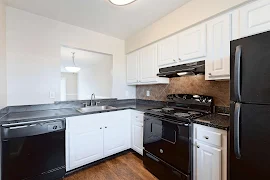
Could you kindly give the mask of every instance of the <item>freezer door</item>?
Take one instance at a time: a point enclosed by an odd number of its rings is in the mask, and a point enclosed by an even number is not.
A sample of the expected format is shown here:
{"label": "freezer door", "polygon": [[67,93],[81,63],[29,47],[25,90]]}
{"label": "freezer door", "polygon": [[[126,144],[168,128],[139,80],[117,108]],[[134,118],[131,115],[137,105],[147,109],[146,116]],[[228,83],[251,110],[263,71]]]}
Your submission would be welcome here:
{"label": "freezer door", "polygon": [[269,96],[270,88],[270,32],[266,32],[260,34],[248,37],[233,41],[231,41],[231,49],[230,78],[230,87],[231,101],[238,102],[260,104],[270,104],[270,94]]}
{"label": "freezer door", "polygon": [[230,127],[229,134],[229,149],[228,153],[229,163],[229,180],[260,179],[270,179],[270,113],[270,105],[254,105],[248,104],[232,103],[231,106]]}

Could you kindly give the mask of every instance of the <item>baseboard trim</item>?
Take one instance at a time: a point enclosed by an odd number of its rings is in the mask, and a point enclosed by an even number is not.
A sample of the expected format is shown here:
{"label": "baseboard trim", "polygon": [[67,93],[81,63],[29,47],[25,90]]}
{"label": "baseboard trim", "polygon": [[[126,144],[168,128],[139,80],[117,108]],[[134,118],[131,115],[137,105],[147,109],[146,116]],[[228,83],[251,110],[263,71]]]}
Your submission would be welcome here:
{"label": "baseboard trim", "polygon": [[135,154],[138,158],[142,159],[142,156],[138,153],[132,149],[127,149],[129,150],[126,150],[116,154],[110,156],[97,161],[91,163],[75,169],[70,171],[66,172],[65,177],[67,177],[74,174],[78,172],[89,168],[97,165],[104,162],[115,158],[126,154],[131,152]]}

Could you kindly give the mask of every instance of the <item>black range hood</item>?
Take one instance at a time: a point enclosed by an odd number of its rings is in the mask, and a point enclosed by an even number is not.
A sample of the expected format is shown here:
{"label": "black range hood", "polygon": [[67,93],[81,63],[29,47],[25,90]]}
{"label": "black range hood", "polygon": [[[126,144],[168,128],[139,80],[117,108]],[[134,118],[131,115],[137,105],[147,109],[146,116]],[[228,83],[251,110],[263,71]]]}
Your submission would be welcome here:
{"label": "black range hood", "polygon": [[189,63],[180,65],[163,68],[160,68],[158,73],[157,76],[162,77],[166,77],[170,78],[173,77],[177,77],[189,75],[205,74],[205,61],[200,61],[193,63]]}

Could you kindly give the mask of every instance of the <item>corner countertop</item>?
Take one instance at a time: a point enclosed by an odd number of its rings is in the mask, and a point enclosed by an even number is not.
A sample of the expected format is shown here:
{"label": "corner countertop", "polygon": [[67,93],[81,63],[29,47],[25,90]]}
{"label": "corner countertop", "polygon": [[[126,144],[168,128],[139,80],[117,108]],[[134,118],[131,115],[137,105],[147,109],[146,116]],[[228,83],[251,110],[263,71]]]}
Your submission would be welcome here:
{"label": "corner countertop", "polygon": [[230,125],[230,116],[226,114],[210,114],[205,116],[204,116],[194,120],[194,124],[195,123],[207,126],[224,130],[228,130]]}
{"label": "corner countertop", "polygon": [[75,116],[79,116],[83,115],[100,113],[107,112],[116,111],[121,110],[132,109],[145,112],[144,111],[148,109],[157,108],[158,106],[149,105],[143,104],[135,104],[137,105],[131,104],[127,104],[125,105],[117,106],[113,106],[117,108],[115,109],[105,110],[101,111],[97,111],[86,113],[81,113],[76,110],[77,109],[71,108],[56,109],[46,110],[33,111],[15,112],[9,113],[1,117],[0,118],[0,124],[7,124],[24,122],[42,120],[52,119],[70,117]]}

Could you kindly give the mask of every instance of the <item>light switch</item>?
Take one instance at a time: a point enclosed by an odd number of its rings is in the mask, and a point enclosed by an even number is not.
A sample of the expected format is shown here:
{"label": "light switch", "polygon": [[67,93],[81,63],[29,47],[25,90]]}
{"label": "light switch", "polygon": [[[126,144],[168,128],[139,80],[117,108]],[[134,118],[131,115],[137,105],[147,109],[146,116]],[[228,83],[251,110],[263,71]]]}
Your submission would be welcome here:
{"label": "light switch", "polygon": [[150,96],[150,91],[148,91],[150,90],[146,91],[146,96]]}
{"label": "light switch", "polygon": [[55,99],[55,92],[51,91],[50,92],[50,97],[51,99]]}

